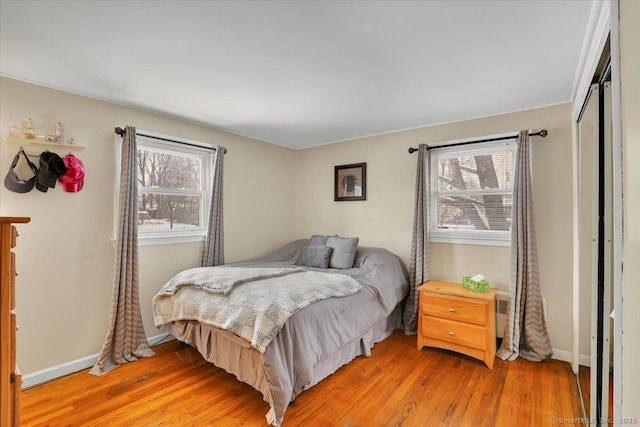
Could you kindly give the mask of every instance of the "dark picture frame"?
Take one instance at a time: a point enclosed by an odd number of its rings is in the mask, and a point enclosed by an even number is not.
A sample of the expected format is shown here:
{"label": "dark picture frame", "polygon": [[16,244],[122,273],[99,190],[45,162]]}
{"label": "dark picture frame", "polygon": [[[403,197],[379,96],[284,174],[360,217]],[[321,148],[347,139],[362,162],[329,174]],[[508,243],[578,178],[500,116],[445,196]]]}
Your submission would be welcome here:
{"label": "dark picture frame", "polygon": [[334,201],[361,201],[366,200],[366,163],[358,163],[354,164],[342,165],[335,166],[334,177]]}

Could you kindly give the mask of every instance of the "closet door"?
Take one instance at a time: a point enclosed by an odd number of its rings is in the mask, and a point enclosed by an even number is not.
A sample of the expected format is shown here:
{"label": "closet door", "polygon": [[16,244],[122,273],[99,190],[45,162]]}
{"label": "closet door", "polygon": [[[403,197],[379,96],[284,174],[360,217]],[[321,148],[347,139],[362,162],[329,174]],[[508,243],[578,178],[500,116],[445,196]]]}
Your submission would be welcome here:
{"label": "closet door", "polygon": [[601,217],[600,225],[602,229],[600,233],[602,244],[600,249],[602,274],[599,285],[601,289],[599,296],[602,308],[599,312],[601,313],[601,350],[601,394],[599,398],[601,408],[600,412],[600,419],[614,419],[609,406],[613,399],[610,381],[612,377],[613,343],[612,317],[613,305],[613,242],[614,238],[613,227],[613,151],[611,82],[606,82],[600,87],[603,92],[601,107],[602,126],[600,155],[601,161],[600,194],[602,203],[600,207]]}
{"label": "closet door", "polygon": [[612,343],[611,322],[613,278],[613,191],[611,97],[611,87],[609,82],[593,84],[578,123],[578,165],[579,297],[579,369],[578,378],[587,417],[595,422],[595,426],[608,425],[607,420],[613,418],[609,412]]}
{"label": "closet door", "polygon": [[597,288],[598,276],[598,189],[599,181],[598,177],[599,119],[599,85],[595,84],[591,87],[586,103],[578,122],[578,185],[579,279],[579,334],[578,338],[579,358],[579,382],[588,418],[595,418],[597,413],[597,364],[597,334],[598,292]]}

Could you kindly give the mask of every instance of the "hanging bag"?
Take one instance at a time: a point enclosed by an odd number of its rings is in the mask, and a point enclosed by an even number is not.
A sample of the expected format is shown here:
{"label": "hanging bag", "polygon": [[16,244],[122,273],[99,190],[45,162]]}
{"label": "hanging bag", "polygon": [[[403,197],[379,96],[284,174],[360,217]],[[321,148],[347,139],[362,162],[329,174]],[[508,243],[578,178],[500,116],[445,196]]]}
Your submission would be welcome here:
{"label": "hanging bag", "polygon": [[[21,146],[19,152],[15,155],[10,168],[5,178],[4,183],[6,188],[13,192],[20,193],[27,193],[33,189],[38,171],[38,169],[34,163],[30,161],[22,147]],[[15,171],[20,155],[23,155],[34,175],[34,176],[27,180],[23,180],[18,177]]]}

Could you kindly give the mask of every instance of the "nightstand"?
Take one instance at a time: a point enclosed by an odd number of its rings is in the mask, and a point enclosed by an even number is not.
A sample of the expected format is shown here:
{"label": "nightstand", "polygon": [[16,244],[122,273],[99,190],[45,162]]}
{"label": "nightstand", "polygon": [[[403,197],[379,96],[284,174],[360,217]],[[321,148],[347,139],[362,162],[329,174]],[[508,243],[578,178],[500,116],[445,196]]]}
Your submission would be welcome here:
{"label": "nightstand", "polygon": [[492,288],[487,292],[476,292],[463,288],[461,284],[436,281],[430,281],[419,287],[419,310],[417,348],[420,350],[425,346],[447,349],[481,360],[492,370],[496,349],[495,304],[495,296],[498,289]]}

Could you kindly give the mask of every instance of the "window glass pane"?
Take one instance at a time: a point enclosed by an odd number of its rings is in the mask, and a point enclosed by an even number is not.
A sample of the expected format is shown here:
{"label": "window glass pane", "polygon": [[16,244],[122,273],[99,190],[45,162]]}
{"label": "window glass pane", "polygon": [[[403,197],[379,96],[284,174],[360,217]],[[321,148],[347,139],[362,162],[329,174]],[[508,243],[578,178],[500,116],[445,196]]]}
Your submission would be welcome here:
{"label": "window glass pane", "polygon": [[482,144],[466,147],[449,147],[432,151],[431,188],[431,213],[430,226],[433,241],[478,244],[501,245],[508,243],[511,227],[513,175],[516,146],[511,139],[503,142]]}
{"label": "window glass pane", "polygon": [[438,159],[438,185],[440,191],[469,190],[500,188],[512,188],[513,151],[503,151],[498,153],[488,154],[462,155],[453,157],[443,156]]}
{"label": "window glass pane", "polygon": [[437,229],[442,230],[487,230],[506,231],[510,230],[511,222],[512,195],[488,195],[468,197],[460,196],[438,196]]}
{"label": "window glass pane", "polygon": [[200,228],[200,216],[201,196],[195,196],[168,195],[154,194],[150,194],[141,192],[138,197],[139,201],[138,224],[139,231],[187,230]]}
{"label": "window glass pane", "polygon": [[197,190],[201,189],[202,159],[177,152],[166,152],[145,147],[138,149],[138,182],[140,187],[174,189]]}

